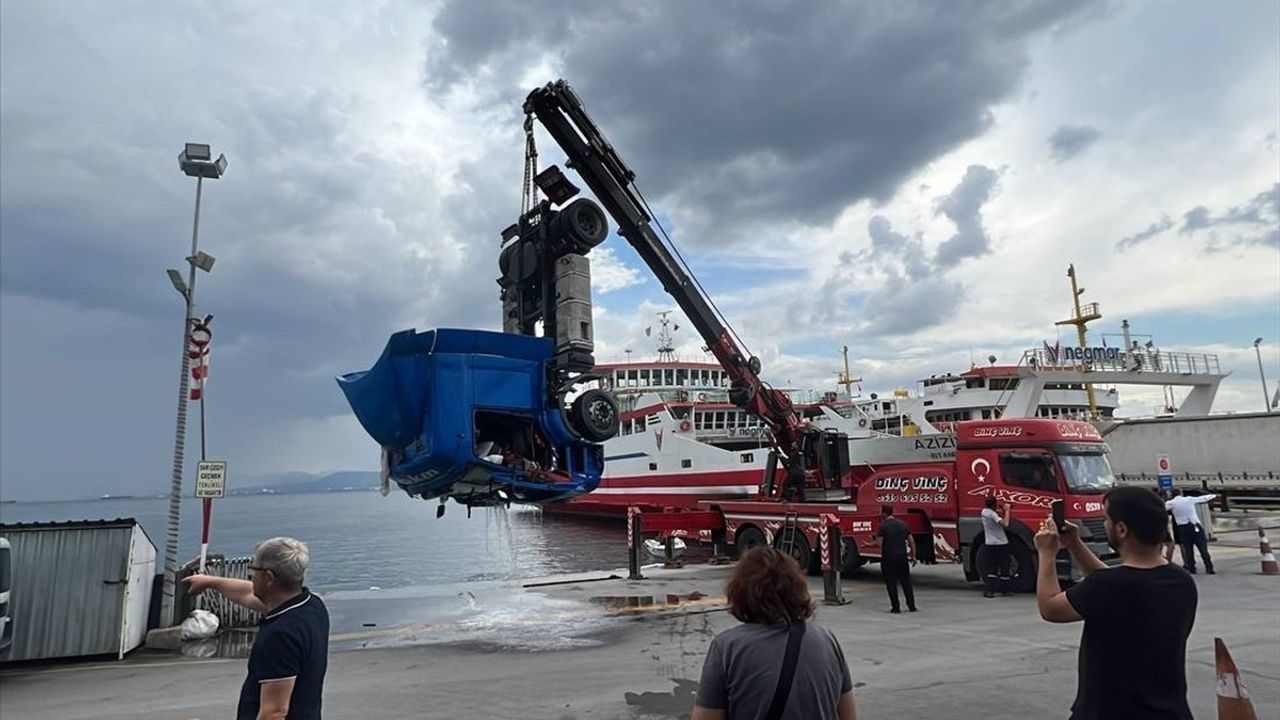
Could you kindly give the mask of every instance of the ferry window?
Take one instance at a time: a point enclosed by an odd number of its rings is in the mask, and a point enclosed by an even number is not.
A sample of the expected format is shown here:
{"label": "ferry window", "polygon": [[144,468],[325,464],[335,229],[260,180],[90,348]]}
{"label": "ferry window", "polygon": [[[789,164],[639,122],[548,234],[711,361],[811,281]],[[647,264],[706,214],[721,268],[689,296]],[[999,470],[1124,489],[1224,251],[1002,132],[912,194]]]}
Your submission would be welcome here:
{"label": "ferry window", "polygon": [[740,456],[742,463],[750,463],[754,462],[754,457],[753,453],[745,453]]}
{"label": "ferry window", "polygon": [[681,467],[686,469],[692,467],[692,461],[689,459],[681,459]]}
{"label": "ferry window", "polygon": [[982,409],[982,419],[991,419],[992,415],[991,409]]}
{"label": "ferry window", "polygon": [[674,374],[674,370],[670,369],[663,370],[663,385],[671,386],[675,384]]}
{"label": "ferry window", "polygon": [[1055,492],[1059,490],[1058,481],[1054,474],[1052,457],[1046,455],[1015,453],[1001,455],[1000,461],[1002,477],[1007,486],[1024,488],[1038,491]]}
{"label": "ferry window", "polygon": [[980,388],[984,387],[984,378],[971,378],[966,381],[966,388]]}
{"label": "ferry window", "polygon": [[714,428],[718,430],[724,430],[726,425],[726,413],[722,411],[717,411],[714,416]]}
{"label": "ferry window", "polygon": [[676,385],[685,386],[689,384],[689,370],[681,368],[676,370]]}
{"label": "ferry window", "polygon": [[655,462],[650,462],[648,465],[650,471],[657,471],[659,465]]}
{"label": "ferry window", "polygon": [[652,385],[651,378],[650,369],[641,369],[639,372],[639,379],[641,386],[647,386]]}
{"label": "ferry window", "polygon": [[658,414],[651,414],[646,417],[646,422],[647,426],[653,427],[658,425],[660,421]]}

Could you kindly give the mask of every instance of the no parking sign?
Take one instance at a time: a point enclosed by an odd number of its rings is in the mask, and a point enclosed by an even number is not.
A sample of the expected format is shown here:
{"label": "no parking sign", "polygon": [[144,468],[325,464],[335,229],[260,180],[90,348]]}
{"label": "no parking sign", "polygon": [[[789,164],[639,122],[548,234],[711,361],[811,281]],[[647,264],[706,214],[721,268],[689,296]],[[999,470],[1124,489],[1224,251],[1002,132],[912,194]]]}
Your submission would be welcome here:
{"label": "no parking sign", "polygon": [[1171,465],[1170,456],[1166,454],[1161,454],[1157,456],[1157,467],[1158,485],[1161,490],[1168,490],[1172,488],[1173,484],[1173,477]]}

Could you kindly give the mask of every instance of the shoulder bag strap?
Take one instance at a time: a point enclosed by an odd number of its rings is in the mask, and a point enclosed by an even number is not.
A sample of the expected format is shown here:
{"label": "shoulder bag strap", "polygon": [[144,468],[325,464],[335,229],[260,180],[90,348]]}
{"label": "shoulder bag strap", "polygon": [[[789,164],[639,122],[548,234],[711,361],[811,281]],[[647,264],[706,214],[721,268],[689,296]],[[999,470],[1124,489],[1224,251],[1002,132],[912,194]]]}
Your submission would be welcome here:
{"label": "shoulder bag strap", "polygon": [[768,711],[765,716],[765,720],[780,720],[787,703],[794,677],[801,643],[805,630],[805,624],[802,619],[791,623],[785,654],[777,686]]}

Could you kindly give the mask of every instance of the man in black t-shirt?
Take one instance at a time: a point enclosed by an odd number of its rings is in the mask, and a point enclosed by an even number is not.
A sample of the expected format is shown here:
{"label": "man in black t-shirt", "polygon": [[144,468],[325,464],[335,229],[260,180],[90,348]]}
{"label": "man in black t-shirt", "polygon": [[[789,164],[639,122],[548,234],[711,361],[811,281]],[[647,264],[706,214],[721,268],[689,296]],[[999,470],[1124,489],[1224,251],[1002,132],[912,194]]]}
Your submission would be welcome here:
{"label": "man in black t-shirt", "polygon": [[875,534],[882,539],[881,548],[881,569],[891,604],[891,613],[900,613],[900,608],[897,587],[901,586],[910,612],[917,612],[910,572],[910,566],[915,564],[916,549],[914,540],[907,525],[902,521],[892,516],[892,507],[885,505],[881,511],[881,523]]}
{"label": "man in black t-shirt", "polygon": [[310,558],[306,546],[298,540],[280,537],[264,541],[255,551],[250,580],[196,575],[185,579],[192,594],[214,588],[231,601],[261,613],[262,618],[249,658],[247,676],[241,690],[236,716],[238,720],[255,720],[259,718],[283,718],[287,720],[318,720],[321,716],[321,694],[327,665],[329,618],[325,604],[302,584]]}
{"label": "man in black t-shirt", "polygon": [[[1163,501],[1148,488],[1120,486],[1104,496],[1106,517],[1104,523],[1108,542],[1118,551],[1122,564],[1109,568],[1081,542],[1077,528],[1069,523],[1060,533],[1049,517],[1034,539],[1039,555],[1037,598],[1041,616],[1052,623],[1085,620],[1078,658],[1078,692],[1072,708],[1071,720],[1091,720],[1104,718],[1192,720],[1186,699],[1185,648],[1195,617],[1198,595],[1193,578],[1161,556],[1167,523]],[[1056,565],[1058,550],[1065,547],[1087,577],[1064,593],[1060,588]]]}

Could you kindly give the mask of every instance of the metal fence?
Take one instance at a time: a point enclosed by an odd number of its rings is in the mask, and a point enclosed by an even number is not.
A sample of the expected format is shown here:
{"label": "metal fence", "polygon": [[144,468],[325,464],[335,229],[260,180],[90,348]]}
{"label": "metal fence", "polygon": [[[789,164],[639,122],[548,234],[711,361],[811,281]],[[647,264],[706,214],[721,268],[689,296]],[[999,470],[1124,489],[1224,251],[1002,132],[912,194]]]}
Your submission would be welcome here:
{"label": "metal fence", "polygon": [[[192,609],[199,607],[214,613],[219,619],[221,628],[257,627],[260,619],[260,614],[230,601],[217,592],[207,592],[197,598],[186,593],[184,584],[179,583],[180,592],[179,607],[184,618]],[[249,569],[252,559],[247,557],[237,558],[227,558],[215,555],[208,558],[206,562],[206,574],[215,576],[249,580]],[[193,559],[179,569],[178,580],[198,573],[199,559]]]}
{"label": "metal fence", "polygon": [[[1194,473],[1188,472],[1174,475],[1175,484],[1185,489],[1200,489],[1207,493],[1218,492],[1226,490],[1245,490],[1249,491],[1272,490],[1280,490],[1280,475],[1274,472],[1258,473],[1222,473]],[[1138,472],[1137,474],[1121,474],[1117,476],[1117,481],[1124,484],[1135,484],[1156,486],[1158,482],[1158,475]]]}

